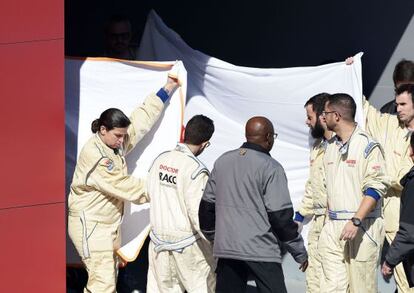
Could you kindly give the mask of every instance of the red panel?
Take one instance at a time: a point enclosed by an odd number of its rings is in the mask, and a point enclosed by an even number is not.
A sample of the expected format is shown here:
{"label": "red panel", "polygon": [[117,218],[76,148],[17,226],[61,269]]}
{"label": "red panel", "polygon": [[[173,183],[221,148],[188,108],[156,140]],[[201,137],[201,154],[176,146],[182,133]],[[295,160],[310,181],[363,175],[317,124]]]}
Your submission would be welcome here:
{"label": "red panel", "polygon": [[65,281],[66,277],[65,264],[65,207],[64,203],[27,208],[23,208],[0,210],[0,223],[1,231],[0,251],[2,251],[1,262],[0,292],[43,292],[48,293],[65,292]]}
{"label": "red panel", "polygon": [[2,124],[0,149],[2,154],[0,169],[1,187],[0,208],[38,203],[59,202],[64,202],[64,73],[63,40],[55,41],[27,43],[0,46],[0,77],[1,85],[0,89],[1,105],[0,126]]}
{"label": "red panel", "polygon": [[45,39],[56,38],[63,38],[64,34],[64,1],[48,0],[38,0],[34,1],[24,0],[10,0],[8,1],[0,1],[0,12],[1,16],[0,21],[0,43],[21,42],[21,41]]}

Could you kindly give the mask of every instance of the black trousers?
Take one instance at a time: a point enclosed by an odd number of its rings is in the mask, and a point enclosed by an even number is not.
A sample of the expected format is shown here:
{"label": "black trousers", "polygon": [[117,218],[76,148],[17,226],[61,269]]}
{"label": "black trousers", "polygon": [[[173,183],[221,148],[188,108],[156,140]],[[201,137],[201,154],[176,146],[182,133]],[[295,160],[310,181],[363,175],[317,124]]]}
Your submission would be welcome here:
{"label": "black trousers", "polygon": [[217,275],[216,293],[228,293],[235,292],[239,293],[246,292],[248,277],[252,276],[256,284],[259,293],[287,293],[282,267],[280,263],[272,262],[258,262],[219,258],[216,271]]}

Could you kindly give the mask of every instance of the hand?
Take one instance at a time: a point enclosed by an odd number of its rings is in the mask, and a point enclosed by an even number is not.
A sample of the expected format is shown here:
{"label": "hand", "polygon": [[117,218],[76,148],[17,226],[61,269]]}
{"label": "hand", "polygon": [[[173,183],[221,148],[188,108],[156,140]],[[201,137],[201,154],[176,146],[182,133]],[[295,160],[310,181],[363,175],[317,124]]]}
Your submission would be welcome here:
{"label": "hand", "polygon": [[122,268],[126,267],[128,262],[119,257],[118,258],[118,268]]}
{"label": "hand", "polygon": [[383,262],[385,263],[383,263],[381,271],[384,278],[390,278],[393,273],[393,269],[387,265],[386,261]]}
{"label": "hand", "polygon": [[184,66],[182,62],[177,60],[170,70],[168,74],[168,79],[167,83],[171,81],[173,81],[179,85],[177,86],[181,86],[182,84],[186,79],[186,72]]}
{"label": "hand", "polygon": [[302,270],[300,271],[305,272],[308,266],[308,260],[305,261],[300,265],[299,270]]}
{"label": "hand", "polygon": [[340,240],[345,240],[345,241],[354,239],[358,231],[358,227],[354,225],[351,221],[348,221],[344,227],[340,237]]}
{"label": "hand", "polygon": [[297,231],[300,235],[303,229],[303,223],[298,221],[293,221],[297,224],[298,228]]}
{"label": "hand", "polygon": [[353,64],[354,61],[353,57],[348,57],[347,59],[346,57],[345,63],[346,65],[350,65]]}

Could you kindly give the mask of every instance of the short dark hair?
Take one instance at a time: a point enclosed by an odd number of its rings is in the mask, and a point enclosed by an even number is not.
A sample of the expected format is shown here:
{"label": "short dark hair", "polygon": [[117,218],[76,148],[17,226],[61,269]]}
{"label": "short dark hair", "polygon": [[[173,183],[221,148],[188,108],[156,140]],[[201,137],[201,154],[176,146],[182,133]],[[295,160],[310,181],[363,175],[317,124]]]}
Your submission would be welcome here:
{"label": "short dark hair", "polygon": [[327,101],[330,94],[324,92],[313,96],[305,103],[304,107],[306,107],[309,105],[313,106],[312,107],[312,110],[316,113],[317,117],[321,115],[324,110],[324,107]]}
{"label": "short dark hair", "polygon": [[331,108],[331,106],[339,110],[342,117],[345,120],[353,122],[355,120],[356,108],[356,104],[353,98],[349,95],[345,93],[335,93],[337,94],[330,95],[328,98],[329,105]]}
{"label": "short dark hair", "polygon": [[131,123],[130,119],[120,110],[115,108],[110,108],[101,113],[100,118],[94,120],[91,125],[91,129],[93,133],[95,133],[99,130],[101,126],[105,126],[105,127],[108,131],[113,129],[114,128],[123,128],[128,127]]}
{"label": "short dark hair", "polygon": [[395,86],[397,86],[397,83],[414,83],[414,62],[410,60],[403,59],[397,63],[394,69],[393,76],[394,87]]}
{"label": "short dark hair", "polygon": [[414,105],[414,83],[410,83],[412,84],[403,84],[396,88],[395,92],[397,96],[405,92],[408,92],[408,94],[411,94],[411,97]]}
{"label": "short dark hair", "polygon": [[203,115],[194,115],[188,122],[185,129],[184,136],[184,143],[195,145],[199,145],[209,140],[212,136],[214,132],[214,125],[213,121],[209,118]]}
{"label": "short dark hair", "polygon": [[403,84],[396,88],[396,95],[399,95],[405,92],[409,92],[407,93],[412,94],[414,89],[414,83],[409,83],[407,84]]}

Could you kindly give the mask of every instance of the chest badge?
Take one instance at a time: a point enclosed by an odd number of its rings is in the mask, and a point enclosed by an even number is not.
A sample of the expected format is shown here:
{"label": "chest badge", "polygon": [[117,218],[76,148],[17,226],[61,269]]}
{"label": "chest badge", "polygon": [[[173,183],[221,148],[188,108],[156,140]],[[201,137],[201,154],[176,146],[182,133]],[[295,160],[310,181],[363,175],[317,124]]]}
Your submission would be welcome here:
{"label": "chest badge", "polygon": [[109,171],[113,170],[114,166],[114,164],[112,160],[108,159],[106,160],[105,160],[104,164],[106,167],[108,171]]}

